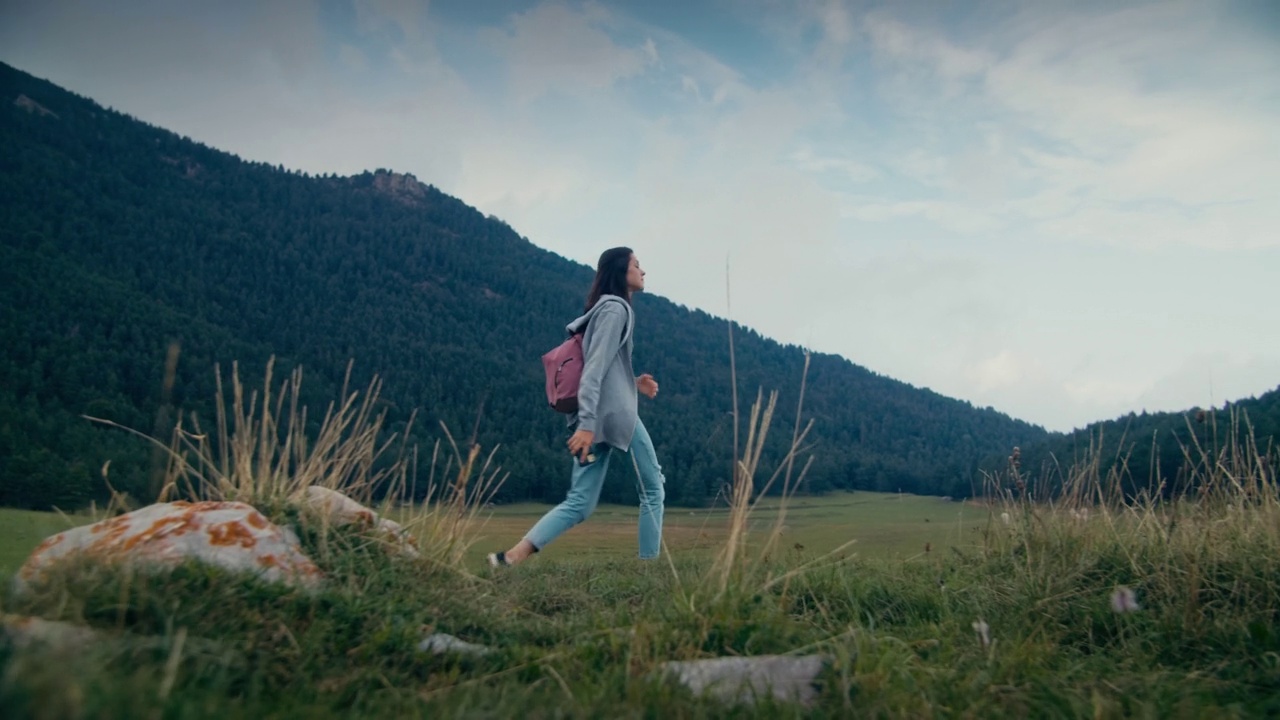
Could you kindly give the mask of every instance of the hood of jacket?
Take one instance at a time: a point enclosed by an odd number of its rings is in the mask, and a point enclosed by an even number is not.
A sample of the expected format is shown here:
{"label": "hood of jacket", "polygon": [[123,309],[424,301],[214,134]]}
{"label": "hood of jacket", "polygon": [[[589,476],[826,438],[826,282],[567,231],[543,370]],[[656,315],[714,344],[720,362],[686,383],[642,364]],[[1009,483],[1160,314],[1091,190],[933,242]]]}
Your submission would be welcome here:
{"label": "hood of jacket", "polygon": [[576,333],[584,329],[593,317],[606,303],[613,302],[621,303],[626,308],[628,317],[627,332],[623,339],[624,344],[634,322],[633,310],[628,302],[619,296],[608,294],[603,294],[590,310],[569,323],[566,327],[567,333]]}

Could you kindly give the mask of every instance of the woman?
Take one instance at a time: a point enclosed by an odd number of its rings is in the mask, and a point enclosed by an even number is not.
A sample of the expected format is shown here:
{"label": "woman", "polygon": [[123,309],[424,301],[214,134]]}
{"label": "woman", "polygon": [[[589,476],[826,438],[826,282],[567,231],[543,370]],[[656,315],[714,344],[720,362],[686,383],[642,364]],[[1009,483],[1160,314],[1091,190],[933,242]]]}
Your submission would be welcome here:
{"label": "woman", "polygon": [[583,315],[566,326],[569,333],[583,332],[584,363],[578,391],[579,410],[568,418],[573,432],[566,445],[574,458],[570,488],[564,501],[544,515],[522,539],[508,551],[488,554],[490,566],[505,566],[518,564],[591,515],[597,504],[611,458],[617,450],[630,455],[638,470],[640,483],[639,558],[655,559],[660,553],[665,481],[650,436],[637,415],[637,393],[655,398],[659,386],[650,374],[634,376],[632,365],[634,315],[630,302],[633,293],[644,291],[645,274],[631,249],[619,246],[602,253]]}

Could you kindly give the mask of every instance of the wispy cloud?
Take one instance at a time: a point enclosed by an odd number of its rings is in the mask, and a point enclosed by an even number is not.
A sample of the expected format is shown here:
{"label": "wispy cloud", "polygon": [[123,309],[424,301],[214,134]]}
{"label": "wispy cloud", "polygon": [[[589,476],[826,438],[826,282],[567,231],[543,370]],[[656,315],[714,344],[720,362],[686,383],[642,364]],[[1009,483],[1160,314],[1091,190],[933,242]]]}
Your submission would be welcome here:
{"label": "wispy cloud", "polygon": [[562,2],[554,1],[538,5],[527,11],[511,16],[505,27],[485,30],[481,36],[506,62],[510,92],[519,103],[529,102],[551,91],[573,94],[609,90],[620,80],[638,75],[658,60],[657,50],[652,40],[647,38],[636,46],[625,46],[614,41],[608,31],[613,14],[603,6],[592,3],[576,8]]}

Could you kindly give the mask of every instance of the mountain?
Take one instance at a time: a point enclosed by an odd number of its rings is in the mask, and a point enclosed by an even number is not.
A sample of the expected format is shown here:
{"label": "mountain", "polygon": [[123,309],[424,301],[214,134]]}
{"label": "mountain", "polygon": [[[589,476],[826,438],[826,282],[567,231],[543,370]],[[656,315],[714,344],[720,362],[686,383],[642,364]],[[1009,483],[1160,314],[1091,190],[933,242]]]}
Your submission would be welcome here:
{"label": "mountain", "polygon": [[[7,350],[0,362],[0,505],[72,507],[103,495],[103,463],[115,488],[145,495],[152,460],[148,444],[131,435],[84,421],[85,413],[167,439],[166,408],[211,419],[215,364],[239,362],[243,379],[260,382],[267,358],[277,357],[277,374],[304,366],[303,400],[318,411],[336,396],[350,360],[355,388],[378,374],[391,428],[401,430],[416,408],[415,438],[429,450],[442,422],[463,438],[473,431],[485,450],[501,443],[497,460],[510,474],[499,500],[559,500],[567,481],[564,422],[544,405],[539,357],[562,339],[564,323],[581,312],[592,269],[536,247],[508,226],[409,176],[381,170],[352,177],[312,176],[235,157],[113,111],[8,66],[0,66],[0,336]],[[805,417],[814,419],[814,462],[804,490],[815,493],[843,487],[967,496],[981,458],[1051,437],[1038,427],[870,372],[839,356],[814,354],[806,386]],[[669,503],[697,505],[713,501],[729,474],[733,430],[727,322],[653,295],[638,296],[636,366],[660,379],[662,395],[641,405],[667,476]],[[744,414],[759,387],[779,390],[779,416],[765,458],[776,458],[789,437],[804,363],[803,351],[734,326],[739,395]],[[635,497],[621,462],[604,495],[609,502]],[[170,396],[162,392],[166,353],[172,342],[180,347]]]}

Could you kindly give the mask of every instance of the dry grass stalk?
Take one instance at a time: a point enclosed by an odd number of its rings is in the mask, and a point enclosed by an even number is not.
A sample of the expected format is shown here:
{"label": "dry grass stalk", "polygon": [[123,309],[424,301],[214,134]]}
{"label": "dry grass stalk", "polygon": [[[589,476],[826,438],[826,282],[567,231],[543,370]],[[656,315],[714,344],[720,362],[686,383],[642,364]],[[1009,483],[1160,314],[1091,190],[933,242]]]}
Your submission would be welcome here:
{"label": "dry grass stalk", "polygon": [[[763,450],[776,409],[778,393],[772,390],[766,402],[761,387],[748,419],[745,445],[739,458],[740,422],[737,395],[736,356],[733,339],[733,323],[731,318],[728,324],[733,407],[734,457],[731,486],[729,490],[729,533],[724,545],[717,554],[708,577],[715,581],[717,596],[722,596],[732,588],[735,580],[746,583],[747,567],[761,567],[759,560],[769,557],[777,546],[785,526],[787,504],[805,478],[813,460],[811,455],[798,473],[794,474],[797,455],[805,449],[804,443],[813,426],[812,419],[802,428],[804,395],[811,356],[806,353],[790,446],[768,481],[757,491],[755,480]],[[756,558],[748,557],[751,517],[759,503],[769,492],[781,474],[785,478],[775,520]],[[807,563],[802,567],[789,570],[776,578],[769,576],[763,581],[766,587],[785,580],[812,567],[814,563]],[[847,548],[850,542],[818,560],[827,560]]]}
{"label": "dry grass stalk", "polygon": [[[386,412],[378,411],[381,380],[373,378],[363,393],[350,390],[351,364],[347,368],[339,401],[330,403],[313,439],[307,433],[308,413],[300,403],[302,371],[296,368],[272,395],[274,358],[268,361],[262,391],[246,389],[239,376],[238,363],[232,365],[229,408],[221,371],[216,367],[215,435],[204,432],[197,417],[179,418],[169,446],[129,428],[121,428],[141,436],[167,452],[168,464],[158,502],[181,498],[242,501],[264,509],[280,508],[307,487],[316,486],[339,492],[367,506],[379,505],[380,514],[397,519],[418,541],[424,558],[459,570],[479,528],[477,516],[506,479],[493,464],[496,446],[477,470],[480,447],[473,443],[464,459],[447,428],[442,427],[455,453],[446,462],[445,477],[456,461],[458,471],[452,482],[438,487],[436,482],[440,443],[434,445],[425,503],[415,503],[418,452],[406,442],[416,416],[411,417],[403,435],[384,433]],[[106,419],[88,418],[107,425],[123,427]],[[113,506],[123,504],[113,496]]]}

